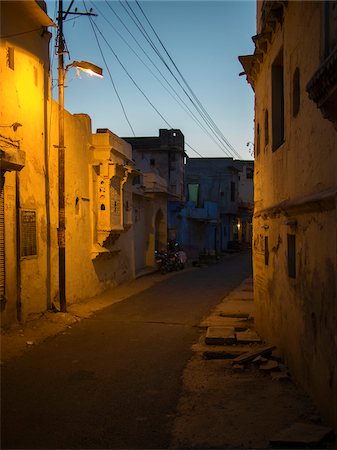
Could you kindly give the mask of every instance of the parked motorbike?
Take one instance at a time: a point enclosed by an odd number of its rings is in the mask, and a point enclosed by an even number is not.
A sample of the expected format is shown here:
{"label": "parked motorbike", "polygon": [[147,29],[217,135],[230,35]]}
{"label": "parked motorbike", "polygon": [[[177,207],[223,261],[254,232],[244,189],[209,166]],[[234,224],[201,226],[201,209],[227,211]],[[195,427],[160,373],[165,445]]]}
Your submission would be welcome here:
{"label": "parked motorbike", "polygon": [[159,270],[161,274],[166,274],[169,270],[169,263],[167,255],[165,252],[155,251],[155,261]]}
{"label": "parked motorbike", "polygon": [[163,274],[165,274],[169,272],[181,270],[183,268],[183,264],[182,264],[177,252],[168,253],[164,252],[156,251],[155,254],[155,260],[159,271]]}

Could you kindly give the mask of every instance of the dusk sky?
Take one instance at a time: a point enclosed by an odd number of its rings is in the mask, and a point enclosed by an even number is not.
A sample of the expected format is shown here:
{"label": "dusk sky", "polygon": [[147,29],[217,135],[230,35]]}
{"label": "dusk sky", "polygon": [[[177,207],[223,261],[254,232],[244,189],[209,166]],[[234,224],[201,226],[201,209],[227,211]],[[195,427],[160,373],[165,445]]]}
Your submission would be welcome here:
{"label": "dusk sky", "polygon": [[[71,68],[67,75],[65,98],[65,108],[72,113],[85,113],[90,114],[94,133],[97,128],[108,128],[119,136],[157,136],[160,128],[179,128],[185,136],[187,154],[191,157],[219,157],[232,156],[236,159],[253,159],[246,144],[253,139],[253,90],[239,73],[243,70],[237,56],[254,52],[251,38],[255,33],[255,1],[138,1],[101,1],[77,0],[71,8],[83,12],[92,8],[97,17],[77,16],[70,15],[64,25],[64,33],[70,56],[65,58],[65,65],[77,59],[89,61],[103,68],[104,79],[89,77],[82,73],[78,79],[75,69]],[[52,0],[47,2],[49,16],[56,20],[58,1]],[[138,29],[145,29],[157,49],[157,54]],[[53,77],[57,76],[57,57],[51,48]],[[57,82],[53,81],[53,97],[57,100]],[[234,153],[224,140],[228,141],[237,153]],[[69,1],[64,0],[64,9],[68,9]]]}

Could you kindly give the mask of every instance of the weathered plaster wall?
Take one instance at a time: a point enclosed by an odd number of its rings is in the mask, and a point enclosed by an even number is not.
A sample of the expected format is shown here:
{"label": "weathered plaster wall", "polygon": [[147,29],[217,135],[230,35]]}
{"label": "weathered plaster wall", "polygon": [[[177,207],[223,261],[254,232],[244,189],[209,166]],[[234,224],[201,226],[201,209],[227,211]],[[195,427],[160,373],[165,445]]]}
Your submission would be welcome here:
{"label": "weathered plaster wall", "polygon": [[[285,12],[283,26],[278,25],[268,52],[264,57],[255,86],[256,99],[255,126],[260,128],[260,149],[255,161],[254,275],[254,286],[256,306],[256,324],[262,336],[267,340],[276,344],[283,353],[287,363],[297,379],[314,398],[325,418],[337,426],[337,420],[334,400],[337,396],[337,379],[336,358],[337,350],[336,327],[337,320],[336,285],[336,201],[335,196],[337,184],[337,134],[331,122],[323,118],[321,112],[309,98],[305,90],[307,83],[320,64],[321,2],[289,2]],[[285,120],[284,143],[273,153],[271,146],[272,125],[271,78],[271,65],[282,49],[284,73],[284,114]],[[287,234],[296,235],[296,279],[288,276]],[[300,73],[300,105],[298,114],[294,117],[292,108],[293,94],[293,75],[298,66]],[[267,109],[269,114],[269,143],[265,145],[264,117]],[[256,131],[255,151],[258,147],[258,137]]]}
{"label": "weathered plaster wall", "polygon": [[[116,285],[123,281],[132,277],[134,272],[133,249],[133,233],[131,229],[121,233],[119,237],[113,245],[110,253],[93,254],[96,236],[95,229],[97,225],[97,200],[95,194],[94,184],[95,174],[92,166],[93,162],[98,163],[94,159],[90,117],[84,114],[71,115],[66,111],[65,118],[65,156],[66,216],[66,260],[67,276],[66,280],[67,300],[70,304],[81,299],[93,296],[105,289],[109,285]],[[53,244],[52,255],[53,267],[57,268],[56,262],[58,257],[58,252],[56,236],[57,222],[57,201],[58,197],[57,184],[57,150],[53,150],[53,155],[50,161],[51,168],[52,216]],[[53,101],[50,121],[52,125],[51,150],[57,143],[58,136],[57,129],[58,117],[57,104]],[[53,299],[57,299],[58,294],[57,275],[53,277],[52,292]],[[112,151],[111,156],[113,161],[123,164],[122,155],[116,156]],[[132,203],[128,206],[132,209]]]}
{"label": "weathered plaster wall", "polygon": [[[44,167],[46,158],[45,145],[47,139],[46,108],[46,99],[48,95],[49,56],[48,49],[50,36],[48,32],[42,33],[42,25],[34,14],[27,17],[20,13],[20,2],[4,2],[1,6],[1,34],[9,37],[1,40],[0,49],[0,95],[1,99],[0,118],[2,141],[2,148],[8,148],[8,139],[15,140],[26,157],[24,168],[19,172],[5,172],[4,198],[5,202],[5,258],[6,274],[5,284],[7,304],[1,315],[3,324],[11,323],[19,317],[45,308],[49,289],[46,280],[48,267],[45,243],[47,239],[47,224],[45,206],[45,186],[46,180]],[[17,234],[19,226],[16,214],[17,206],[22,209],[31,209],[36,211],[36,226],[38,245],[36,256],[24,257],[17,261]],[[20,35],[21,30],[34,29],[40,26],[41,31]],[[20,286],[35,286],[35,291],[22,289],[20,298]],[[16,131],[8,126],[16,122],[21,124]],[[16,280],[21,275],[21,283]],[[8,56],[12,50],[12,58]]]}

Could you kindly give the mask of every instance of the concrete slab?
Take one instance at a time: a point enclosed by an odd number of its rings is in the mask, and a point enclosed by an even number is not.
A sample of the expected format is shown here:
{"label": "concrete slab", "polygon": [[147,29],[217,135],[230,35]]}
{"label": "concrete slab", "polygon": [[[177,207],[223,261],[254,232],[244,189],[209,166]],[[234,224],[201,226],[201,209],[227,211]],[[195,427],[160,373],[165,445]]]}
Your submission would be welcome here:
{"label": "concrete slab", "polygon": [[234,332],[234,328],[232,327],[208,327],[206,334],[205,341],[206,345],[222,345],[236,343],[235,333]]}
{"label": "concrete slab", "polygon": [[223,312],[219,314],[221,315],[219,316],[229,318],[244,319],[248,319],[248,318],[250,314],[248,313],[237,312],[235,313],[233,312],[232,314],[231,312],[225,313]]}
{"label": "concrete slab", "polygon": [[325,438],[329,437],[333,432],[332,428],[314,424],[300,423],[295,423],[291,426],[283,430],[273,437],[270,441],[270,445],[281,447],[290,446],[293,448],[304,447],[315,447],[319,445]]}
{"label": "concrete slab", "polygon": [[253,343],[260,343],[261,341],[261,339],[255,331],[251,330],[247,330],[245,331],[241,331],[236,333],[236,338],[238,343],[246,344]]}
{"label": "concrete slab", "polygon": [[242,352],[230,352],[223,350],[219,350],[217,351],[204,351],[203,354],[203,358],[207,360],[214,359],[233,359],[242,354]]}
{"label": "concrete slab", "polygon": [[240,364],[252,361],[253,360],[258,356],[261,355],[265,355],[270,354],[275,347],[276,346],[267,346],[254,350],[256,351],[247,352],[233,360],[233,363]]}

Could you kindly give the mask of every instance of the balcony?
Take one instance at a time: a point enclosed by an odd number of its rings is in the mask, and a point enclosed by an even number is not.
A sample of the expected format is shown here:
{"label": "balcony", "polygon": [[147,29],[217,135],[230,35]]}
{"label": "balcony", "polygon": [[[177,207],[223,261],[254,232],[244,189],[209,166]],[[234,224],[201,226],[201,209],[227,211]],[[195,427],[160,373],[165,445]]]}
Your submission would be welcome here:
{"label": "balcony", "polygon": [[125,191],[125,184],[133,171],[132,162],[132,151],[131,146],[113,133],[106,129],[99,129],[92,139],[92,163],[94,188],[93,186],[95,208],[96,236],[93,254],[96,255],[102,253],[116,251],[115,244],[121,234],[129,229],[132,223],[132,195],[129,191]]}
{"label": "balcony", "polygon": [[1,169],[5,171],[20,171],[24,167],[25,163],[25,152],[19,149],[19,147],[15,145],[15,146],[9,142],[8,145],[6,142],[6,149],[4,150],[1,144],[0,153],[0,161]]}
{"label": "balcony", "polygon": [[323,117],[331,121],[337,130],[337,52],[337,46],[334,51],[329,55],[309,81],[306,88],[310,99],[315,102],[317,106],[321,111]]}
{"label": "balcony", "polygon": [[192,220],[208,222],[213,221],[217,221],[219,213],[218,204],[214,202],[204,201],[204,207],[200,208],[196,207],[194,202],[187,202],[187,218]]}
{"label": "balcony", "polygon": [[156,194],[167,194],[168,192],[168,188],[167,181],[163,178],[157,174],[153,172],[143,173],[143,179],[144,191],[145,193]]}

